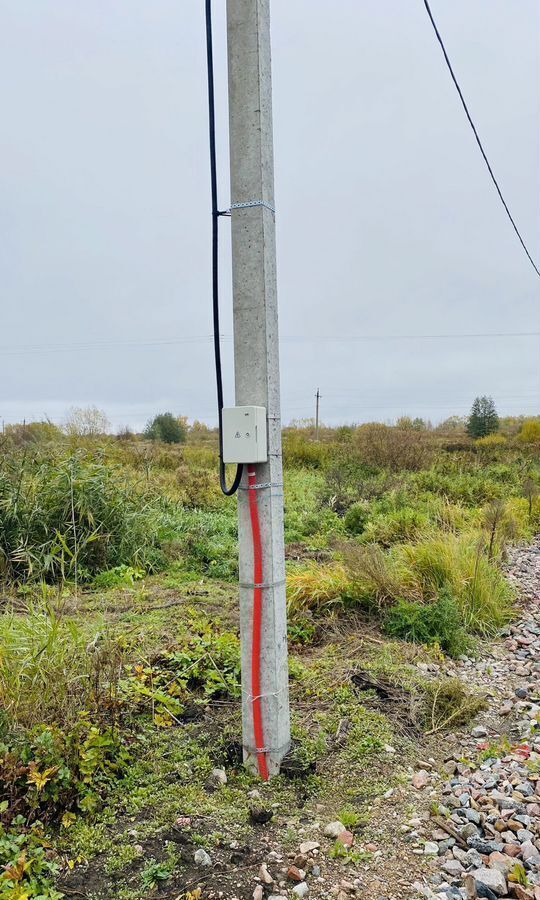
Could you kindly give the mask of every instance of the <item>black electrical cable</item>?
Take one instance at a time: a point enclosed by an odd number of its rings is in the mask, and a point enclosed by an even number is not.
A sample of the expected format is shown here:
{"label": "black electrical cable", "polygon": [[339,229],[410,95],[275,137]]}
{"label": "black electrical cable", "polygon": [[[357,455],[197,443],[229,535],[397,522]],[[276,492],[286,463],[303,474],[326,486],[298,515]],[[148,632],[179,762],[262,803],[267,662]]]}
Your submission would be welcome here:
{"label": "black electrical cable", "polygon": [[487,168],[502,204],[504,208],[523,249],[535,271],[540,277],[540,271],[533,259],[524,241],[512,216],[493,171],[483,146],[454,71],[444,44],[443,40],[433,16],[428,0],[423,0],[429,18],[434,31],[443,53],[448,68],[455,87],[457,91],[466,115]]}
{"label": "black electrical cable", "polygon": [[231,487],[227,487],[226,478],[226,468],[223,459],[223,391],[219,317],[219,217],[226,214],[218,209],[215,115],[213,52],[211,0],[206,0],[206,36],[207,60],[209,132],[211,181],[212,225],[212,289],[213,311],[213,333],[218,409],[219,455],[219,473],[221,490],[227,496],[232,496],[238,489],[242,476],[243,466],[239,464]]}

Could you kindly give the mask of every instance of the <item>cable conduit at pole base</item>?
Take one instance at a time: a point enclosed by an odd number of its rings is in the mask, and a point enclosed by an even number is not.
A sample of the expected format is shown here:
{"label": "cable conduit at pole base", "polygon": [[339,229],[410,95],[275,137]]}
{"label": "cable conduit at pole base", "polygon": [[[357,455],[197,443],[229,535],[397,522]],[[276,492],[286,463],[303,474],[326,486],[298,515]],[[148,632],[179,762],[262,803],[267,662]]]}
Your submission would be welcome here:
{"label": "cable conduit at pole base", "polygon": [[255,586],[253,592],[252,645],[251,691],[253,712],[253,726],[258,768],[261,777],[265,782],[269,779],[267,759],[267,754],[265,749],[261,689],[261,654],[262,632],[263,588],[257,586],[263,584],[263,558],[258,499],[256,487],[256,468],[252,465],[248,465],[248,493],[253,545],[253,581]]}

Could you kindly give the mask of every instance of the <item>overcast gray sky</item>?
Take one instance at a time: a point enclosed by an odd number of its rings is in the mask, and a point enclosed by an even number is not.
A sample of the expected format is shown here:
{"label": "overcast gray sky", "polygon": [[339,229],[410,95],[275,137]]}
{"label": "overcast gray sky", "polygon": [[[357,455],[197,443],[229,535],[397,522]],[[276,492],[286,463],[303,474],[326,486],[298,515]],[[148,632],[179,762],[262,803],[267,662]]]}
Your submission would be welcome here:
{"label": "overcast gray sky", "polygon": [[[540,338],[426,339],[388,336],[540,331],[540,285],[504,215],[458,101],[421,0],[272,0],[275,149],[283,420],[313,415],[315,390],[322,389],[322,418],[329,423],[390,419],[403,413],[438,419],[468,410],[476,393],[492,393],[502,413],[540,412]],[[60,421],[70,405],[98,404],[116,425],[141,426],[153,412],[166,409],[216,423],[211,334],[209,185],[203,0],[0,0],[0,281],[2,296],[0,351],[0,416],[7,421],[49,417]],[[540,257],[540,5],[537,0],[432,0],[432,7],[470,107],[512,211],[537,261]],[[221,205],[228,204],[227,133],[224,0],[215,0]],[[229,246],[223,240],[223,333],[231,335]],[[231,341],[224,340],[228,398],[233,403]]]}

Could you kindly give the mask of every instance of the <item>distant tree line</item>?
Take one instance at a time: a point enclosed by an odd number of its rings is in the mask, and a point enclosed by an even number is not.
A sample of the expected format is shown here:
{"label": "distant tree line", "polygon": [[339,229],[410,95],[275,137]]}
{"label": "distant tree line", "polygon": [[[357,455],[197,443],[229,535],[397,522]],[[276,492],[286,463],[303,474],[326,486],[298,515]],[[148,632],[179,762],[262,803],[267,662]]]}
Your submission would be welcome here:
{"label": "distant tree line", "polygon": [[[112,426],[105,412],[94,406],[70,408],[62,425],[58,425],[48,420],[8,424],[2,427],[4,438],[17,445],[52,442],[64,439],[75,441],[114,439],[125,442],[140,441],[178,445],[185,443],[206,444],[214,449],[217,445],[217,429],[197,420],[189,424],[187,417],[174,415],[170,411],[159,413],[149,420],[142,432],[138,433],[126,426],[113,435]],[[453,440],[456,448],[462,445],[464,450],[473,441],[488,439],[502,443],[508,438],[516,438],[523,443],[540,443],[540,417],[511,416],[499,417],[492,396],[477,396],[474,401],[468,416],[453,415],[435,425],[427,419],[405,415],[383,425],[379,422],[342,424],[332,427],[320,423],[319,432],[321,441],[351,442],[362,428],[371,427],[379,442],[383,443],[394,440],[394,432],[402,433],[405,441],[406,434],[417,433],[419,438],[430,433],[436,438]],[[294,420],[283,428],[284,436],[297,434],[307,441],[314,441],[316,437],[315,419],[310,418]]]}

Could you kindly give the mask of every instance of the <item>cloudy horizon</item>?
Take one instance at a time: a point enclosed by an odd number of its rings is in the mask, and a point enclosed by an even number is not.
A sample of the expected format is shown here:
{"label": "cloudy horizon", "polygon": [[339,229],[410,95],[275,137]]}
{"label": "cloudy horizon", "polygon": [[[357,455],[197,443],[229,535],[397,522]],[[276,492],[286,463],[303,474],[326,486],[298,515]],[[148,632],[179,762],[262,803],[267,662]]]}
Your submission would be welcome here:
{"label": "cloudy horizon", "polygon": [[[283,421],[313,416],[317,387],[322,391],[321,417],[328,424],[394,419],[404,414],[437,421],[468,412],[476,394],[493,395],[500,415],[540,413],[540,284],[505,216],[475,144],[420,0],[407,3],[343,0],[330,8],[319,0],[272,0],[275,155]],[[0,144],[0,268],[4,310],[0,352],[0,418],[8,422],[46,418],[62,422],[70,406],[97,405],[117,427],[141,428],[152,414],[166,410],[216,424],[215,391],[211,333],[210,212],[203,2],[179,5],[167,0],[74,4],[69,0],[0,0],[0,71],[3,88],[3,135]],[[540,7],[532,0],[433,0],[432,6],[459,79],[509,206],[536,260],[540,257]],[[215,32],[221,205],[228,203],[228,171],[224,3],[215,1]],[[233,404],[229,223],[222,224],[222,323],[227,402]]]}

